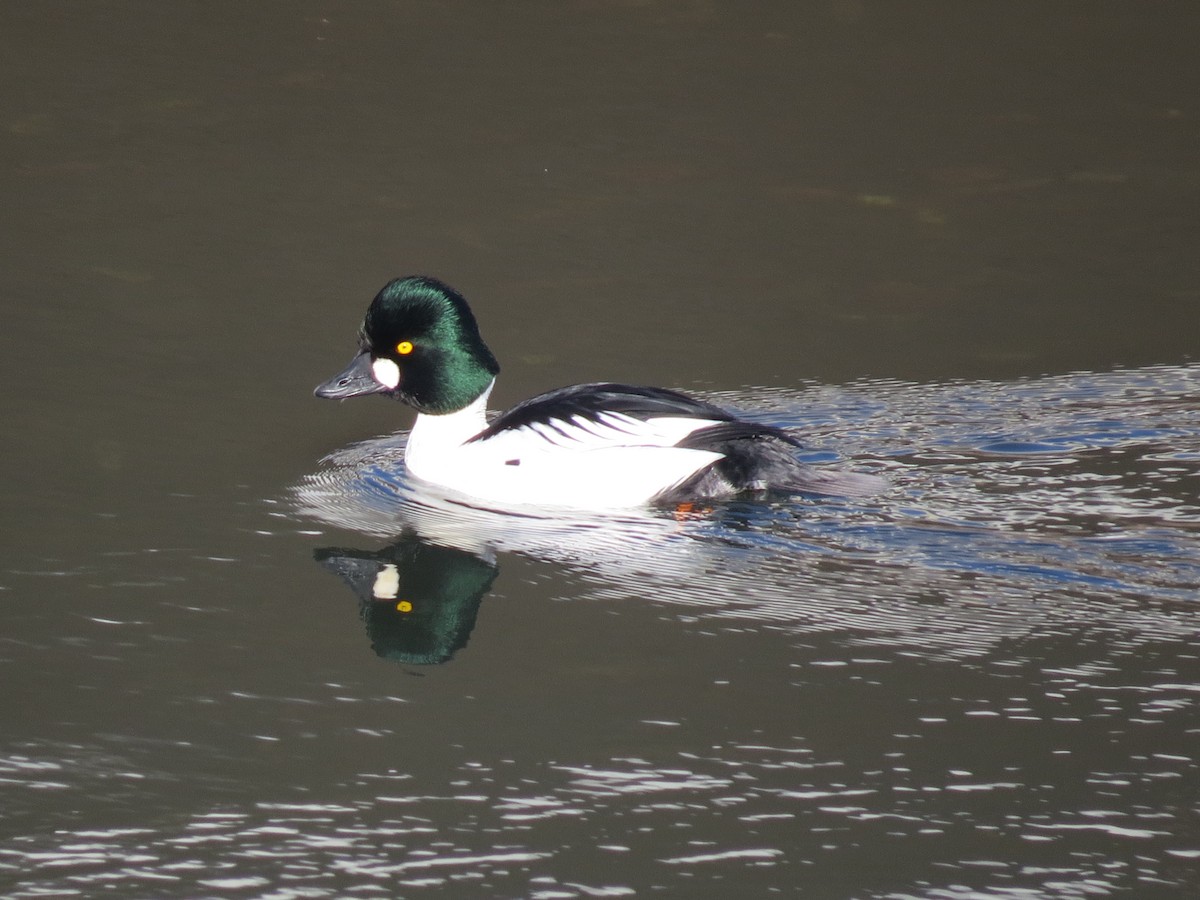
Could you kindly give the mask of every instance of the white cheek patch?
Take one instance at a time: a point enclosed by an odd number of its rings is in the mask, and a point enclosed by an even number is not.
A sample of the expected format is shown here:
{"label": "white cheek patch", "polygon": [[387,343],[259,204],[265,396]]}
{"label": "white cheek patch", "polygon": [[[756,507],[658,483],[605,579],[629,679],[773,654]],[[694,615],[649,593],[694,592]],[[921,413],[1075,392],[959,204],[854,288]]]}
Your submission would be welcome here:
{"label": "white cheek patch", "polygon": [[400,384],[400,370],[398,365],[390,359],[379,358],[371,363],[372,374],[375,380],[389,389],[394,389]]}
{"label": "white cheek patch", "polygon": [[392,564],[387,564],[380,569],[375,578],[372,591],[373,597],[377,600],[395,600],[399,591],[399,573],[397,567]]}

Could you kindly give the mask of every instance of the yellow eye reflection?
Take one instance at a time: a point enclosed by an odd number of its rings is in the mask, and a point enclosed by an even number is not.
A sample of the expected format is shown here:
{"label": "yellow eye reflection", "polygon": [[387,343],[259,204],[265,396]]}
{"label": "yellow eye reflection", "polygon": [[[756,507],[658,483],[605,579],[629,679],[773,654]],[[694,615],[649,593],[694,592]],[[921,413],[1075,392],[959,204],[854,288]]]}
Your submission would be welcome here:
{"label": "yellow eye reflection", "polygon": [[401,600],[396,605],[397,612],[406,613],[411,612],[413,608],[412,603],[406,600]]}
{"label": "yellow eye reflection", "polygon": [[409,341],[405,340],[400,342],[396,345],[396,350],[399,355],[406,355],[411,354],[415,346]]}

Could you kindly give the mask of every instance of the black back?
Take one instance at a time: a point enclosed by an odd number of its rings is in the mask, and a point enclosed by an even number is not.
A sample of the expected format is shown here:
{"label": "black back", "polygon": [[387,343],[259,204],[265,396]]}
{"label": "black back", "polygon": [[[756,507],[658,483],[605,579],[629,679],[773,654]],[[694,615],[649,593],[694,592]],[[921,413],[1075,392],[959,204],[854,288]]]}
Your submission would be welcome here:
{"label": "black back", "polygon": [[537,424],[553,425],[554,420],[570,421],[575,415],[593,421],[605,412],[622,414],[641,420],[659,417],[679,417],[703,419],[731,423],[737,421],[733,415],[713,405],[667,389],[611,383],[593,383],[569,386],[545,393],[519,403],[492,421],[486,429],[471,440],[482,440],[506,430]]}

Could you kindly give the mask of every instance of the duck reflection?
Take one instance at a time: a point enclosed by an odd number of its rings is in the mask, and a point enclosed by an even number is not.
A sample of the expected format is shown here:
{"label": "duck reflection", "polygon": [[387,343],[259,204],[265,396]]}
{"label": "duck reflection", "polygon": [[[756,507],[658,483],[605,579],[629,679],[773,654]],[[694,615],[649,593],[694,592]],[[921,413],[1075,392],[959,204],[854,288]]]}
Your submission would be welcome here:
{"label": "duck reflection", "polygon": [[339,576],[358,597],[360,613],[373,649],[379,657],[407,664],[434,665],[450,661],[467,643],[474,626],[480,604],[499,571],[493,563],[471,553],[426,542],[411,534],[376,552],[344,548],[326,548],[315,550],[314,557],[323,567]]}

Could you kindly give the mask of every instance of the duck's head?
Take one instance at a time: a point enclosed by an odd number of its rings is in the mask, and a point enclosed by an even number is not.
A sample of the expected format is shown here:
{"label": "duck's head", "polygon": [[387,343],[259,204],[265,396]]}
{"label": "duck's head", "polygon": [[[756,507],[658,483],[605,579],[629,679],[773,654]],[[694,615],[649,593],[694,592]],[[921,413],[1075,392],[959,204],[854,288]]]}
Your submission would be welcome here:
{"label": "duck's head", "polygon": [[499,371],[499,365],[479,335],[477,324],[464,298],[449,286],[431,278],[411,276],[390,281],[371,302],[359,333],[359,352],[344,370],[316,388],[316,397],[338,399],[380,393],[399,399],[423,413],[446,414],[463,409],[485,392]]}

